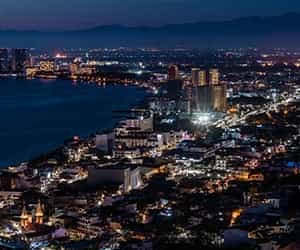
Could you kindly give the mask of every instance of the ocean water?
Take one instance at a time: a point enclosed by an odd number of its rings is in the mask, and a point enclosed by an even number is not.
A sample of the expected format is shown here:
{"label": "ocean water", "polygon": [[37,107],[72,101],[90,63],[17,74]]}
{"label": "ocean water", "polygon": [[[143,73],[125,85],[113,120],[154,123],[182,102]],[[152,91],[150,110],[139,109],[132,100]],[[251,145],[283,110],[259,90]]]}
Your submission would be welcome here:
{"label": "ocean water", "polygon": [[85,137],[97,131],[108,128],[112,128],[120,118],[116,117],[113,111],[126,109],[142,100],[147,93],[135,87],[115,86],[100,87],[95,85],[79,83],[75,84],[70,81],[60,80],[34,80],[0,79],[0,167],[6,166],[29,160],[34,157],[54,149],[63,144],[64,140],[75,135]]}

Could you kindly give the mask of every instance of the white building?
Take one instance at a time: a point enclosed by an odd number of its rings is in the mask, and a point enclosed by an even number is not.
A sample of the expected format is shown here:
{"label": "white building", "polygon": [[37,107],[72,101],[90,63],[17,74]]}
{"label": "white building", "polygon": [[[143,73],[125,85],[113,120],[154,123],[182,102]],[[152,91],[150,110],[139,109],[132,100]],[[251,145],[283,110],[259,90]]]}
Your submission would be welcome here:
{"label": "white building", "polygon": [[128,192],[133,189],[137,189],[143,184],[141,179],[140,168],[136,166],[129,166],[123,165],[116,164],[102,167],[97,167],[93,166],[89,167],[88,172],[88,186],[95,187],[101,185],[109,185],[111,184],[122,185],[124,192]]}

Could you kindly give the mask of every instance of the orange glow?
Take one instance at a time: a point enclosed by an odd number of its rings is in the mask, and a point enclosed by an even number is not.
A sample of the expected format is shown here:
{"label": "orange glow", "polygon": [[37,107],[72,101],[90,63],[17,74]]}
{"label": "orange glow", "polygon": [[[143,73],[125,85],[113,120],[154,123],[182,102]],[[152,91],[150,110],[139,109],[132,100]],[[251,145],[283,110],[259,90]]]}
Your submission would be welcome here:
{"label": "orange glow", "polygon": [[229,109],[229,112],[232,113],[237,113],[238,111],[238,109],[233,107]]}
{"label": "orange glow", "polygon": [[231,221],[230,220],[230,225],[231,227],[234,223],[235,224],[236,221],[239,216],[240,218],[240,216],[243,211],[243,209],[239,208],[241,209],[237,209],[232,212]]}

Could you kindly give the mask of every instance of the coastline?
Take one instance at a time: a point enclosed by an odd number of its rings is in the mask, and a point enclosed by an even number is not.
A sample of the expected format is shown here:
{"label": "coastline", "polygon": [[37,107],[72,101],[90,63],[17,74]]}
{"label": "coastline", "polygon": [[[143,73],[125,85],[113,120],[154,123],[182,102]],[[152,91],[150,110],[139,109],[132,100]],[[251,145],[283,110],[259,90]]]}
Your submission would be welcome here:
{"label": "coastline", "polygon": [[[78,81],[75,86],[85,86],[90,85],[93,87],[102,89],[109,88],[122,87],[126,88],[130,87],[143,92],[142,96],[140,96],[138,102],[128,103],[126,107],[122,107],[122,109],[128,109],[135,107],[140,107],[141,103],[145,103],[148,95],[144,88],[137,85],[129,84],[125,86],[122,84],[117,84],[119,83],[105,85],[105,86],[94,83],[89,82],[87,83],[83,81]],[[49,150],[42,152],[23,160],[23,159],[12,161],[12,164],[2,164],[0,160],[0,170],[9,168],[11,166],[16,166],[22,163],[26,163],[41,156],[49,154],[54,151],[55,151],[63,146],[63,142],[73,136],[77,136],[77,134],[73,134],[72,136],[68,136],[60,139],[62,143],[60,143],[54,147],[49,147]],[[90,139],[91,135],[106,130],[112,130],[116,125],[120,121],[124,118],[125,114],[126,113],[118,115],[118,119],[114,114],[119,110],[112,109],[110,115],[114,115],[113,119],[110,125],[103,126],[96,130],[92,129],[84,135],[80,135],[80,138],[85,141]],[[66,82],[72,86],[72,81],[65,79],[33,79],[36,81],[50,81],[48,82],[62,81]],[[18,81],[20,80],[27,81],[32,81],[32,79],[25,79],[17,78],[14,80]],[[8,78],[0,78],[0,82],[6,79],[13,79],[10,77]],[[6,160],[3,161],[6,162]]]}

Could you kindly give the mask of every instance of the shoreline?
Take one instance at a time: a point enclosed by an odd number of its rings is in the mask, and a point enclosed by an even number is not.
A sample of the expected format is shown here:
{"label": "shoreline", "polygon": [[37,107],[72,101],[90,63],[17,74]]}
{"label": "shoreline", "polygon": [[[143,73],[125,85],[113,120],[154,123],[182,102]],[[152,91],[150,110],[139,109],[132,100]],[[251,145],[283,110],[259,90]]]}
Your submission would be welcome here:
{"label": "shoreline", "polygon": [[[129,107],[123,109],[128,111],[133,108],[141,107],[142,103],[143,105],[149,96],[149,93],[147,93],[147,88],[138,85],[132,84],[126,84],[128,85],[117,83],[113,83],[105,85],[100,85],[96,83],[81,81],[76,81],[76,85],[83,86],[92,85],[96,88],[116,87],[133,88],[144,92],[144,96],[136,103],[132,103],[127,106]],[[56,151],[63,147],[65,141],[77,135],[76,134],[62,139],[63,142],[58,145],[54,148],[50,149],[45,152],[42,152],[35,155],[26,160],[18,160],[14,163],[7,165],[0,165],[0,171],[23,164],[27,164],[31,161],[43,156],[51,154]],[[111,114],[120,114],[117,119],[115,115],[113,119],[114,121],[114,125],[104,127],[94,131],[90,132],[86,135],[80,136],[80,139],[84,141],[89,141],[93,135],[97,133],[101,133],[103,131],[113,130],[118,122],[125,118],[126,114],[122,111],[121,115],[119,110],[112,110]],[[6,79],[12,79],[18,81],[18,80],[29,81],[35,80],[39,81],[48,80],[52,82],[57,81],[61,81],[68,82],[68,84],[72,84],[74,82],[70,79],[54,79],[34,78],[34,79],[6,77],[4,78],[0,77],[0,82]]]}

